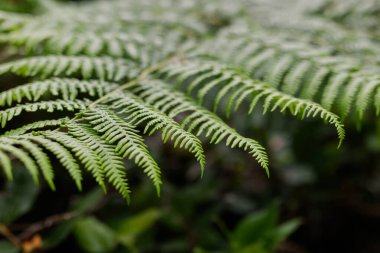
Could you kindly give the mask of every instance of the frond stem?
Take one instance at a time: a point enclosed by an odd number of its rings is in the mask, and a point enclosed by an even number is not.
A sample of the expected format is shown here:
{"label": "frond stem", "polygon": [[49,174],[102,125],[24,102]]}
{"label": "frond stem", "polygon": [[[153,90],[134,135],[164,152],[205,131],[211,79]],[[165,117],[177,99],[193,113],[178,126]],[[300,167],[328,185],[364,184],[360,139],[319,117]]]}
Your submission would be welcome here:
{"label": "frond stem", "polygon": [[[88,109],[94,108],[97,105],[105,101],[109,98],[113,96],[113,95],[126,89],[135,86],[139,82],[143,80],[152,73],[158,70],[166,65],[172,61],[177,60],[175,59],[183,58],[183,56],[180,56],[176,54],[163,60],[142,70],[140,74],[134,79],[122,85],[103,96],[99,98],[93,102],[88,106]],[[71,119],[67,121],[65,125],[68,123],[73,122],[79,118],[81,114],[77,114],[76,116]]]}
{"label": "frond stem", "polygon": [[90,109],[103,102],[114,95],[126,89],[134,86],[139,82],[143,80],[149,76],[152,73],[160,69],[166,65],[170,62],[178,58],[180,56],[176,55],[174,55],[170,57],[146,68],[138,75],[138,77],[124,84],[105,95],[96,100],[87,107]]}

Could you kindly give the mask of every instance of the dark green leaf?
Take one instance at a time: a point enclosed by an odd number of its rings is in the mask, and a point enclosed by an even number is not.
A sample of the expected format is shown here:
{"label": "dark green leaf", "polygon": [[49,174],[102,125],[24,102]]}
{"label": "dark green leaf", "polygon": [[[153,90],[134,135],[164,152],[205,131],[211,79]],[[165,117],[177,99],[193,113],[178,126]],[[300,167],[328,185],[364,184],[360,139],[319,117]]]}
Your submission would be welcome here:
{"label": "dark green leaf", "polygon": [[278,209],[277,204],[273,204],[270,208],[254,213],[246,218],[239,224],[235,230],[232,235],[232,243],[234,248],[241,248],[245,246],[250,245],[255,242],[259,242],[262,239],[269,233],[273,231],[278,220]]}
{"label": "dark green leaf", "polygon": [[6,241],[2,240],[0,242],[0,253],[16,253],[20,252],[19,249],[10,243]]}
{"label": "dark green leaf", "polygon": [[128,246],[135,241],[137,236],[138,236],[145,231],[152,227],[159,217],[160,214],[158,210],[150,209],[143,212],[121,222],[116,231],[118,238],[123,244]]}
{"label": "dark green leaf", "polygon": [[116,245],[116,239],[113,231],[106,225],[95,218],[91,217],[82,218],[76,223],[74,233],[76,238],[79,245],[85,252],[94,253],[106,253],[111,251]]}
{"label": "dark green leaf", "polygon": [[29,211],[33,204],[37,193],[37,189],[35,186],[33,181],[28,173],[21,167],[15,167],[14,174],[14,180],[6,183],[5,189],[0,195],[0,223],[7,224],[12,222],[22,215]]}

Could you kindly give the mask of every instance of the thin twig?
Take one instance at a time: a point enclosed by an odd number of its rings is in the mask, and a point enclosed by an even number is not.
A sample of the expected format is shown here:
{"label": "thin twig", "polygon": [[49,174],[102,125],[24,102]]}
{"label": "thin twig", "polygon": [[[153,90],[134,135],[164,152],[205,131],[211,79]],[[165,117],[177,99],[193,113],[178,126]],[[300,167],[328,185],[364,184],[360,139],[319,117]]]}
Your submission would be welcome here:
{"label": "thin twig", "polygon": [[16,235],[13,234],[5,225],[1,224],[0,225],[0,235],[4,236],[5,238],[15,246],[18,248],[22,247],[21,246],[21,242]]}
{"label": "thin twig", "polygon": [[80,213],[78,212],[65,212],[67,213],[58,214],[47,217],[45,220],[33,224],[24,231],[18,237],[21,241],[25,240],[29,238],[35,234],[53,226],[64,221],[69,220],[80,215]]}

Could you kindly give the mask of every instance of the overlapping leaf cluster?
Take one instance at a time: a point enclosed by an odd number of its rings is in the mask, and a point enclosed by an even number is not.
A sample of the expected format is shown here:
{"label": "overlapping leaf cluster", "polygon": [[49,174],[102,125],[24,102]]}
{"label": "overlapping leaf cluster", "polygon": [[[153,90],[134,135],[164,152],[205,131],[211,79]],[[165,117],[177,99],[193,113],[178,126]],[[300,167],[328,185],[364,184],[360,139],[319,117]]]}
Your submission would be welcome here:
{"label": "overlapping leaf cluster", "polygon": [[[208,137],[211,143],[223,143],[231,148],[238,147],[247,151],[269,173],[267,151],[251,136],[243,136],[228,124],[228,117],[243,105],[250,114],[259,104],[265,112],[286,111],[300,118],[317,116],[337,129],[340,142],[346,137],[340,117],[361,121],[373,105],[380,112],[379,42],[374,37],[379,32],[370,21],[376,18],[372,11],[378,5],[373,1],[365,0],[367,8],[357,9],[354,3],[341,2],[341,8],[330,1],[314,1],[312,5],[297,0],[275,1],[237,1],[113,0],[109,1],[93,1],[83,4],[62,4],[52,1],[42,1],[38,13],[28,15],[0,12],[0,39],[7,56],[0,65],[0,75],[11,74],[26,77],[27,83],[4,90],[0,93],[0,120],[2,129],[0,139],[0,164],[8,179],[12,179],[12,159],[19,159],[37,183],[41,175],[54,190],[54,171],[50,158],[55,156],[71,176],[80,190],[82,186],[83,170],[87,170],[105,191],[109,183],[128,201],[130,193],[125,166],[126,159],[134,162],[151,179],[159,194],[162,181],[160,168],[145,143],[144,136],[160,131],[163,143],[169,141],[175,147],[183,148],[193,155],[203,171],[206,160],[200,137]],[[46,120],[37,120],[13,129],[11,121],[20,119],[25,112],[33,113],[38,111],[63,112]],[[369,20],[366,29],[359,30],[352,26],[352,20],[362,16]]]}

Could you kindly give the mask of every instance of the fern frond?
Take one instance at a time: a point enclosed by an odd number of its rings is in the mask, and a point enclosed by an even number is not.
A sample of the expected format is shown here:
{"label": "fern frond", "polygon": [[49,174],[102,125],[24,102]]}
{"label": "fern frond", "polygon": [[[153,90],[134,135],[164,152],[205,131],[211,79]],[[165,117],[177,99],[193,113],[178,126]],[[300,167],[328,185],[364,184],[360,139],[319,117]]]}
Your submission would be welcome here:
{"label": "fern frond", "polygon": [[[30,174],[35,184],[39,184],[39,175],[38,168],[34,160],[25,152],[21,149],[10,144],[5,140],[1,136],[0,141],[1,145],[0,146],[0,150],[1,150],[10,154],[15,157],[23,163]],[[11,168],[7,167],[9,166],[7,159],[3,160],[3,157],[0,157],[2,160],[1,165],[3,165],[5,171],[8,176],[11,176]]]}
{"label": "fern frond", "polygon": [[61,126],[64,122],[68,120],[68,117],[65,117],[65,118],[50,120],[37,121],[23,126],[19,128],[13,129],[8,131],[3,134],[5,136],[18,136],[26,133],[32,130],[43,129],[43,128],[52,127],[57,127]]}
{"label": "fern frond", "polygon": [[67,123],[66,125],[70,134],[87,145],[96,155],[99,159],[100,165],[105,177],[125,199],[129,202],[130,200],[130,191],[129,186],[127,182],[126,174],[124,170],[124,164],[122,158],[115,153],[115,146],[106,142],[99,137],[96,132],[92,130],[90,125],[80,124],[72,122],[73,123]]}
{"label": "fern frond", "polygon": [[377,91],[375,97],[376,114],[377,115],[379,115],[380,113],[380,89],[377,89]]}
{"label": "fern frond", "polygon": [[174,147],[179,146],[179,148],[184,148],[194,154],[194,155],[200,164],[202,172],[203,173],[205,162],[204,152],[200,140],[190,133],[181,128],[179,124],[163,113],[151,106],[144,103],[137,97],[129,93],[125,93],[113,97],[111,107],[120,114],[127,114],[124,119],[135,125],[145,124],[144,134],[149,131],[149,135],[160,129],[162,130],[162,138],[165,143],[168,139],[174,141]]}
{"label": "fern frond", "polygon": [[50,162],[49,158],[43,150],[41,149],[35,144],[26,139],[18,139],[10,137],[2,137],[1,142],[9,144],[13,146],[20,146],[29,153],[30,153],[36,162],[36,164],[41,171],[44,178],[52,190],[55,190],[54,179],[54,175],[53,168]]}
{"label": "fern frond", "polygon": [[[100,159],[97,155],[94,150],[93,150],[84,142],[71,136],[66,133],[61,132],[57,131],[44,131],[39,134],[55,142],[60,144],[72,152],[84,166],[86,170],[90,172],[98,184],[102,187],[103,191],[106,191],[106,187],[104,181],[104,172],[102,166],[101,168]],[[75,164],[74,167],[69,168],[75,168],[76,166]],[[75,178],[79,178],[76,175]]]}
{"label": "fern frond", "polygon": [[79,100],[70,101],[60,100],[54,101],[47,101],[25,104],[20,104],[10,108],[0,111],[0,115],[1,127],[4,128],[8,122],[12,120],[16,116],[20,115],[23,111],[28,112],[44,111],[49,112],[60,111],[65,110],[69,111],[80,110],[86,109],[86,102]]}
{"label": "fern frond", "polygon": [[11,13],[0,11],[0,31],[5,31],[5,32],[13,30],[23,26],[28,21],[30,21],[31,16],[26,15]]}
{"label": "fern frond", "polygon": [[75,182],[78,189],[82,191],[82,185],[81,183],[83,179],[81,170],[75,158],[71,155],[70,151],[60,144],[49,139],[38,136],[24,135],[17,138],[26,139],[35,142],[42,146],[47,150],[51,152],[54,156],[58,158],[60,162],[67,170],[72,178]]}
{"label": "fern frond", "polygon": [[331,81],[331,85],[329,85],[325,88],[323,92],[321,101],[321,105],[325,107],[326,109],[331,110],[332,105],[337,97],[341,87],[348,81],[349,77],[350,76],[346,73],[342,73],[335,75]]}
{"label": "fern frond", "polygon": [[206,137],[211,137],[210,142],[217,144],[225,140],[227,146],[233,148],[236,146],[249,152],[259,163],[266,171],[269,176],[268,161],[265,149],[256,141],[242,136],[229,126],[215,114],[209,111],[205,108],[197,104],[191,99],[186,96],[182,93],[174,90],[162,82],[158,81],[142,81],[134,90],[135,93],[145,101],[158,109],[173,118],[184,112],[191,113],[185,117],[181,124],[183,128],[190,132],[195,132],[198,137],[205,132]]}
{"label": "fern frond", "polygon": [[[0,134],[0,165],[8,179],[12,179],[12,161],[15,157],[22,162],[37,183],[40,173],[52,189],[54,176],[50,158],[55,157],[69,173],[78,188],[82,188],[83,170],[87,171],[106,192],[106,180],[129,202],[130,192],[124,161],[129,159],[148,176],[160,194],[161,171],[144,142],[143,135],[161,130],[163,143],[172,140],[175,147],[183,148],[192,154],[200,164],[202,174],[206,160],[199,136],[210,138],[211,143],[225,142],[226,146],[242,148],[252,155],[268,173],[268,159],[264,148],[256,141],[241,135],[218,115],[225,110],[228,117],[244,105],[249,114],[260,104],[264,113],[276,110],[289,112],[298,118],[317,117],[335,126],[341,144],[345,136],[343,125],[337,114],[347,119],[354,114],[360,124],[372,106],[380,114],[379,36],[377,11],[378,3],[374,0],[365,0],[359,3],[353,0],[318,0],[321,5],[315,7],[316,1],[284,1],[268,0],[264,1],[226,0],[211,1],[139,0],[114,0],[110,1],[86,1],[82,3],[60,3],[47,1],[32,15],[0,12],[0,45],[5,49],[0,62],[0,75],[18,75],[27,78],[29,83],[16,85],[6,84],[0,93],[0,123],[5,132]],[[53,112],[65,110],[51,118],[41,119],[37,113],[14,129],[9,122],[24,112]]]}
{"label": "fern frond", "polygon": [[11,159],[0,149],[0,164],[4,171],[5,175],[8,180],[13,180],[13,176],[12,167]]}
{"label": "fern frond", "polygon": [[330,0],[326,0],[322,2],[314,8],[313,12],[317,14],[326,16],[330,18],[338,21],[352,24],[352,22],[362,19],[367,20],[372,18],[373,24],[377,24],[375,22],[380,18],[375,14],[380,12],[380,3],[375,0],[367,0],[359,2],[353,0],[335,1]]}
{"label": "fern frond", "polygon": [[[263,100],[264,113],[268,111],[273,111],[280,107],[281,112],[288,110],[295,116],[299,115],[302,118],[311,116],[315,118],[318,114],[324,120],[335,126],[337,130],[339,139],[339,147],[345,136],[345,133],[343,125],[338,117],[318,104],[310,101],[294,97],[281,92],[260,81],[255,81],[225,66],[211,62],[207,62],[202,64],[198,62],[194,63],[189,62],[180,66],[176,65],[172,65],[162,70],[168,79],[177,77],[180,80],[186,80],[181,83],[186,85],[189,94],[192,90],[197,90],[196,95],[201,103],[205,97],[213,88],[217,89],[217,93],[213,103],[215,108],[224,96],[228,99],[227,116],[229,116],[231,110],[236,111],[247,97],[251,96],[249,109],[249,113],[252,112],[258,102]],[[184,82],[195,76],[193,71],[195,64],[198,71],[195,78],[189,83]],[[210,82],[208,82],[210,78],[214,79]]]}
{"label": "fern frond", "polygon": [[24,49],[29,54],[35,54],[42,50],[44,54],[82,55],[95,56],[111,56],[117,58],[127,58],[138,61],[148,58],[145,51],[151,48],[157,49],[157,46],[163,44],[158,36],[151,44],[143,35],[136,33],[132,34],[128,33],[114,33],[106,32],[102,34],[91,32],[80,33],[75,31],[60,31],[49,29],[36,31],[32,29],[28,30],[25,29],[14,33],[0,35],[0,43]]}
{"label": "fern frond", "polygon": [[[377,70],[362,69],[359,62],[350,57],[330,56],[329,50],[308,45],[304,43],[293,41],[284,41],[276,38],[272,35],[264,34],[259,34],[255,37],[250,38],[232,38],[232,35],[227,34],[216,40],[205,44],[205,48],[199,51],[200,55],[205,54],[221,60],[231,65],[238,66],[250,73],[253,79],[263,79],[272,86],[290,95],[313,100],[314,102],[321,103],[326,109],[335,111],[338,113],[344,111],[344,117],[353,109],[361,118],[374,98],[373,93],[369,95],[367,99],[368,103],[363,103],[359,108],[357,104],[346,103],[340,95],[342,93],[354,98],[355,101],[360,101],[358,94],[368,89],[366,84],[370,84],[372,91],[379,89],[379,84],[375,85],[378,81],[380,77],[376,75]],[[358,78],[363,80],[363,85],[358,86],[358,93],[346,94],[354,91],[348,88],[350,82]],[[235,41],[239,45],[238,49],[243,53],[234,55],[231,51],[237,49],[230,46],[228,46]],[[315,96],[320,92],[322,96]],[[335,107],[340,108],[337,111]]]}
{"label": "fern frond", "polygon": [[124,121],[117,115],[105,107],[101,107],[88,110],[83,114],[83,118],[87,120],[92,125],[94,130],[101,134],[101,137],[109,143],[115,145],[115,151],[123,157],[128,157],[129,160],[133,160],[138,166],[143,168],[148,177],[150,177],[157,190],[158,196],[160,193],[160,186],[162,183],[160,169],[155,161],[151,156],[145,144],[143,139],[133,125],[131,125]]}
{"label": "fern frond", "polygon": [[37,56],[13,61],[0,65],[0,74],[9,73],[13,73],[21,76],[30,77],[39,76],[43,78],[60,76],[69,77],[73,77],[80,76],[85,79],[89,79],[94,78],[102,80],[119,81],[135,77],[137,73],[137,67],[132,63],[122,59],[114,59],[110,57],[71,56],[64,56],[52,55],[50,56]]}
{"label": "fern frond", "polygon": [[87,95],[91,97],[100,97],[104,95],[117,87],[117,84],[102,81],[92,80],[88,81],[66,78],[53,78],[45,80],[33,82],[4,91],[0,93],[0,106],[4,106],[6,105],[10,106],[14,103],[21,103],[24,98],[29,101],[37,101],[47,95],[49,95],[62,98],[64,100],[75,100],[80,95]]}

